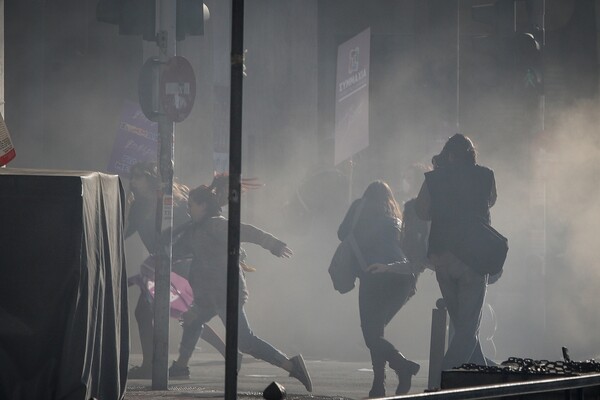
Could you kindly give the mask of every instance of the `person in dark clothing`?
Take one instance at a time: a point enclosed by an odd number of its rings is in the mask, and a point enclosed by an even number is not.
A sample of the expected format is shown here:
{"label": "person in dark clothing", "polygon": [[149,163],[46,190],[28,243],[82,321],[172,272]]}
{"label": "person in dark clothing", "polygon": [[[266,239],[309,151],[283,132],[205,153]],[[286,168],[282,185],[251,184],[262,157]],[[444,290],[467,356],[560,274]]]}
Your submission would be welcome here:
{"label": "person in dark clothing", "polygon": [[[183,316],[183,334],[180,346],[178,359],[174,361],[169,370],[170,377],[189,377],[188,362],[205,324],[217,315],[225,323],[226,318],[227,268],[227,242],[228,220],[221,215],[221,207],[218,200],[220,194],[206,186],[201,186],[189,192],[189,210],[191,221],[176,244],[178,251],[194,254],[189,280],[194,293],[194,304]],[[309,392],[312,391],[312,383],[301,354],[290,358],[274,347],[254,334],[250,328],[244,308],[248,295],[244,271],[241,265],[239,271],[240,302],[239,307],[238,338],[240,351],[279,367],[289,372],[290,376],[299,380]],[[257,244],[278,257],[288,258],[292,256],[292,251],[286,244],[270,234],[251,225],[240,223],[240,241]]]}
{"label": "person in dark clothing", "polygon": [[454,328],[454,334],[450,342],[442,364],[442,369],[447,369],[471,362],[481,365],[486,365],[479,340],[479,328],[487,286],[488,275],[481,275],[472,268],[460,261],[452,252],[455,241],[462,237],[467,221],[474,216],[481,217],[490,222],[490,210],[496,200],[496,190],[494,174],[491,169],[477,165],[475,149],[471,140],[462,134],[454,134],[446,143],[441,152],[432,159],[434,170],[426,173],[424,182],[417,197],[416,210],[420,218],[431,221],[428,252],[429,259],[435,268],[438,283]]}
{"label": "person in dark clothing", "polygon": [[[126,238],[138,233],[143,244],[150,254],[156,254],[156,204],[160,181],[156,164],[145,162],[132,165],[130,172],[130,193],[128,199],[128,205],[125,234]],[[142,364],[131,368],[128,373],[129,379],[151,379],[152,373],[153,333],[153,324],[154,312],[152,304],[152,299],[148,291],[142,288],[135,310],[135,317],[137,322],[142,352]],[[174,182],[173,191],[173,226],[176,228],[188,221],[187,206],[188,187]],[[225,344],[216,332],[208,326],[204,331],[202,338],[225,356]],[[174,263],[174,271],[187,279],[187,262]],[[178,256],[174,254],[173,260],[177,260]],[[185,255],[181,254],[178,258],[183,259]]]}
{"label": "person in dark clothing", "polygon": [[350,234],[355,214],[359,213],[353,230],[358,246],[367,266],[367,270],[359,272],[359,311],[363,336],[371,355],[374,375],[372,387],[369,392],[369,397],[385,397],[385,374],[386,362],[396,373],[399,379],[395,394],[404,394],[410,390],[412,376],[416,374],[420,368],[419,364],[405,358],[384,336],[385,327],[415,292],[416,276],[420,271],[415,271],[415,265],[407,261],[400,247],[401,212],[389,186],[384,181],[375,181],[369,185],[361,198],[353,202],[338,230],[338,239],[343,240]]}

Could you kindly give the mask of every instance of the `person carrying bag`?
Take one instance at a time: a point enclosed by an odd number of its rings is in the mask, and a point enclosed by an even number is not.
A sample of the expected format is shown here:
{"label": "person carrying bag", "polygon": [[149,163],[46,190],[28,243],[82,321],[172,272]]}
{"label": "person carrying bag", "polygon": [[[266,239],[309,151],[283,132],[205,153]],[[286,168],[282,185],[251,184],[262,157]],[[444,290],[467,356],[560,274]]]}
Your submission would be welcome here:
{"label": "person carrying bag", "polygon": [[428,258],[435,268],[437,280],[451,320],[455,328],[455,334],[450,342],[442,363],[442,370],[458,367],[465,363],[486,364],[479,340],[479,329],[489,274],[501,270],[507,251],[507,240],[490,226],[490,209],[495,203],[497,196],[494,173],[491,169],[477,164],[475,148],[471,140],[462,134],[456,134],[448,139],[441,152],[432,159],[433,171],[427,172],[416,202],[416,214],[422,219],[432,221],[428,243]]}
{"label": "person carrying bag", "polygon": [[[369,350],[373,367],[373,383],[368,397],[384,397],[386,392],[385,379],[385,370],[387,365],[397,374],[398,382],[395,394],[405,394],[410,390],[412,377],[419,371],[419,364],[406,358],[385,336],[385,328],[416,291],[417,276],[420,271],[417,265],[408,261],[400,245],[402,214],[389,186],[384,181],[375,181],[368,186],[361,198],[353,202],[338,229],[338,238],[342,241],[330,267],[330,272],[334,286],[343,292],[352,290],[357,276],[360,281],[358,297],[360,324],[365,343]],[[340,275],[348,277],[347,286],[341,287],[334,277],[341,270]]]}

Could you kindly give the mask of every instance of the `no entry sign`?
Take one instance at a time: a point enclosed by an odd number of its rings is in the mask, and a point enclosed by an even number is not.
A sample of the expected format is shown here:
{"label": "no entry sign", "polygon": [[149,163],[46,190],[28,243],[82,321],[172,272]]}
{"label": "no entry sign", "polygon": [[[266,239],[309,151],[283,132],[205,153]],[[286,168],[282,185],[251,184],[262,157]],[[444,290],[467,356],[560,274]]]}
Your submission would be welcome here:
{"label": "no entry sign", "polygon": [[160,75],[159,84],[159,97],[164,111],[168,118],[174,122],[181,122],[190,114],[195,100],[196,90],[196,82],[194,72],[192,67],[188,60],[180,56],[173,56],[165,65]]}

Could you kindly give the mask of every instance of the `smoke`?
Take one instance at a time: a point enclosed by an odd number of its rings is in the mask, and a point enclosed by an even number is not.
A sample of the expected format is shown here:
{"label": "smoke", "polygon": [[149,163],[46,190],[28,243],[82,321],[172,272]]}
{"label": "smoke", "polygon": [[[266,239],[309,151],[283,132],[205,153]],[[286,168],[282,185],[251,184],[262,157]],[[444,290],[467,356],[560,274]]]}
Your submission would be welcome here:
{"label": "smoke", "polygon": [[598,161],[600,157],[599,106],[597,101],[585,101],[562,113],[557,123],[557,127],[549,139],[547,153],[542,155],[545,159],[544,165],[537,172],[541,179],[545,179],[549,188],[549,201],[554,213],[550,217],[555,218],[563,224],[566,232],[565,249],[567,257],[579,272],[589,277],[597,277],[597,269],[594,265],[596,253],[594,248],[597,241],[593,232],[600,221],[600,187],[598,183],[598,175],[600,168]]}
{"label": "smoke", "polygon": [[[335,174],[329,151],[328,113],[333,107],[322,94],[336,83],[329,62],[336,55],[338,41],[365,28],[351,23],[362,20],[361,10],[342,9],[339,20],[319,13],[333,13],[334,7],[320,7],[317,1],[253,2],[246,8],[245,35],[247,76],[244,80],[243,176],[258,178],[265,186],[242,195],[242,221],[258,226],[280,238],[295,251],[292,260],[278,259],[257,246],[247,244],[248,262],[258,270],[247,275],[250,297],[246,310],[255,333],[290,355],[302,352],[307,357],[370,360],[359,326],[357,290],[345,295],[335,292],[326,271],[338,241],[336,231],[352,199],[359,197],[371,180],[384,179],[392,186],[400,202],[416,195],[424,177],[407,179],[409,167],[417,161],[426,165],[456,130],[455,89],[452,48],[442,43],[436,48],[418,48],[409,24],[399,24],[394,15],[410,20],[407,2],[399,2],[394,14],[378,15],[378,7],[368,7],[373,26],[387,26],[372,39],[370,146],[355,157],[351,180],[346,164]],[[598,280],[596,231],[600,225],[600,188],[598,184],[600,151],[599,106],[596,100],[583,101],[554,114],[543,137],[532,140],[523,130],[507,129],[516,106],[496,92],[479,87],[475,82],[489,82],[489,72],[465,68],[462,75],[465,90],[461,94],[461,131],[473,139],[479,151],[479,162],[495,170],[499,198],[492,210],[492,224],[509,238],[510,249],[503,277],[489,288],[482,324],[482,342],[488,356],[501,360],[513,355],[558,359],[560,346],[570,347],[573,358],[590,357],[598,352],[599,340],[595,334],[600,326],[595,292]],[[139,37],[116,36],[116,29],[94,27],[86,54],[71,55],[72,64],[54,66],[55,81],[46,85],[44,118],[23,118],[13,135],[19,154],[15,165],[28,167],[106,170],[123,98],[135,100],[137,72],[144,61]],[[227,47],[230,19],[219,1],[206,1],[212,13],[203,37],[186,39],[177,50],[193,62],[199,86],[194,109],[188,120],[176,126],[175,169],[180,181],[193,187],[212,180],[213,132],[220,128],[227,132],[228,121],[215,118],[215,85],[225,86],[230,66]],[[440,295],[433,271],[425,271],[419,279],[417,293],[389,324],[385,336],[410,358],[428,360],[432,309]],[[28,89],[17,105],[25,111],[43,93],[41,88]],[[129,271],[134,274],[143,257],[132,257]],[[341,28],[324,24],[325,17],[345,25]],[[139,251],[139,243],[128,246],[128,257]],[[440,32],[430,33],[430,38],[444,37]],[[210,325],[222,330],[219,320]]]}
{"label": "smoke", "polygon": [[[246,310],[255,333],[290,355],[300,352],[310,358],[330,358],[370,362],[370,356],[362,338],[358,310],[358,289],[342,296],[334,290],[326,269],[338,244],[337,229],[351,201],[360,196],[370,182],[377,179],[388,180],[401,202],[416,195],[422,181],[411,180],[411,187],[403,187],[403,177],[412,163],[421,162],[428,164],[434,151],[438,151],[440,129],[432,105],[436,103],[422,87],[418,62],[410,58],[412,54],[379,52],[383,57],[372,70],[371,105],[370,146],[356,157],[352,173],[352,193],[341,181],[351,179],[347,165],[337,166],[342,178],[338,179],[333,171],[332,157],[323,165],[318,162],[321,145],[318,116],[325,111],[319,108],[319,92],[329,85],[319,79],[318,70],[304,67],[302,63],[316,63],[319,48],[317,33],[304,28],[301,35],[288,31],[289,25],[282,21],[264,18],[273,11],[256,6],[249,14],[247,45],[247,76],[244,83],[244,115],[246,131],[244,175],[258,177],[267,186],[244,195],[242,220],[255,224],[285,241],[295,251],[292,260],[279,260],[257,246],[245,245],[250,265],[257,265],[257,271],[247,274],[250,297]],[[386,335],[408,358],[428,360],[431,311],[440,295],[433,271],[426,271],[420,277],[416,294],[386,328]],[[293,6],[296,18],[300,21],[299,11],[310,14],[311,7]],[[261,29],[254,29],[251,21],[259,21]],[[263,83],[267,80],[273,83],[266,91]],[[292,60],[284,69],[281,60]],[[305,22],[317,15],[303,15]],[[335,55],[337,48],[331,45],[331,55]]]}
{"label": "smoke", "polygon": [[599,100],[584,100],[560,112],[552,131],[548,133],[546,149],[540,150],[537,176],[546,186],[548,250],[548,299],[556,308],[555,322],[556,328],[556,338],[579,354],[589,357],[598,353],[598,341],[595,334],[599,325],[597,310],[597,284],[600,274],[597,267],[597,230],[600,225],[600,188],[598,184],[600,151],[599,112]]}
{"label": "smoke", "polygon": [[[479,162],[495,170],[499,198],[492,210],[493,225],[509,238],[511,247],[502,278],[489,287],[481,328],[481,340],[486,354],[493,359],[504,360],[510,356],[559,359],[561,346],[569,347],[574,358],[589,358],[597,354],[598,340],[594,334],[599,326],[595,303],[597,277],[595,233],[600,221],[599,189],[597,184],[599,151],[598,102],[589,100],[553,113],[552,128],[539,137],[521,129],[508,129],[515,111],[505,97],[492,93],[480,98],[463,125],[465,133],[474,140],[479,152]],[[337,243],[335,232],[348,203],[340,201],[338,217],[310,221],[308,230],[301,234],[282,218],[282,204],[293,198],[305,179],[299,171],[311,171],[312,164],[301,158],[290,157],[277,171],[267,167],[263,176],[269,182],[286,182],[280,186],[263,188],[255,201],[254,220],[288,242],[296,252],[293,261],[281,263],[265,255],[258,273],[249,278],[252,295],[248,309],[254,320],[285,349],[295,349],[311,356],[369,360],[360,332],[356,291],[344,296],[334,292],[325,270]],[[371,132],[380,137],[358,158],[354,179],[354,199],[374,179],[387,179],[397,193],[402,193],[403,175],[411,163],[418,161],[427,164],[432,155],[439,152],[446,137],[454,133],[445,122],[432,123],[424,119],[405,119],[395,125],[392,112],[377,128],[388,125],[395,128]],[[440,294],[433,272],[427,270],[419,279],[418,292],[398,314],[388,327],[385,335],[411,358],[428,359],[431,310]],[[390,110],[394,107],[389,103],[395,87],[406,87],[417,74],[412,65],[388,74],[385,88],[371,94]],[[291,126],[292,136],[309,152],[317,151],[314,141],[302,142],[307,135],[305,127]],[[415,104],[431,104],[428,113],[436,107],[426,91],[411,97]],[[292,113],[309,113],[315,110],[308,105],[295,104]],[[326,204],[336,199],[329,189],[321,193]],[[411,188],[414,196],[421,181]]]}

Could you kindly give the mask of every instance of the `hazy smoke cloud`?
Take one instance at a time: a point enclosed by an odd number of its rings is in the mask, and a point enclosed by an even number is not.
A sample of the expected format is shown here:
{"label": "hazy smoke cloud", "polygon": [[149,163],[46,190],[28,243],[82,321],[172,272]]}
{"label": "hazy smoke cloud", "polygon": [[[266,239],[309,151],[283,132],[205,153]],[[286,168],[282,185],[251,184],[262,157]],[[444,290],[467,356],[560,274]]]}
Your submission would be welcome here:
{"label": "hazy smoke cloud", "polygon": [[548,249],[549,254],[553,257],[547,261],[554,264],[554,268],[563,270],[552,271],[558,280],[549,281],[549,296],[553,297],[553,303],[558,304],[558,333],[567,347],[570,343],[582,356],[591,357],[598,353],[598,340],[594,333],[600,324],[597,309],[597,283],[600,276],[597,266],[597,230],[600,225],[600,188],[598,184],[600,151],[599,105],[597,100],[586,100],[578,103],[562,112],[557,119],[554,129],[548,133],[547,150],[538,154],[542,160],[538,165],[537,174],[540,179],[545,180],[547,189],[547,199],[548,243],[557,247]]}
{"label": "hazy smoke cloud", "polygon": [[[279,260],[258,247],[247,244],[248,262],[258,270],[248,275],[250,298],[247,309],[254,332],[290,355],[301,352],[311,358],[370,359],[359,327],[357,290],[345,295],[335,293],[326,270],[338,242],[336,231],[351,200],[360,196],[368,184],[377,178],[388,181],[402,202],[415,195],[424,177],[404,179],[410,165],[416,162],[427,164],[457,128],[455,80],[451,47],[419,48],[410,24],[400,25],[392,18],[373,21],[372,61],[370,146],[355,157],[350,190],[348,164],[339,167],[342,180],[322,175],[333,173],[332,156],[323,155],[323,144],[334,132],[321,132],[320,119],[333,107],[321,103],[321,92],[336,85],[318,73],[332,66],[323,62],[337,53],[333,42],[361,31],[364,26],[341,33],[334,26],[319,25],[319,1],[253,1],[246,11],[245,36],[247,76],[244,80],[243,176],[258,178],[265,186],[242,196],[242,220],[265,229],[289,244],[296,254],[291,260]],[[489,288],[481,329],[483,347],[490,358],[502,359],[513,356],[559,359],[560,345],[571,347],[573,357],[590,357],[599,352],[600,317],[595,306],[598,277],[596,231],[600,225],[600,131],[600,112],[597,101],[584,101],[563,110],[559,116],[548,116],[546,137],[538,139],[519,129],[508,130],[517,105],[494,91],[490,71],[482,71],[477,59],[461,79],[473,93],[461,93],[461,132],[471,137],[479,150],[479,163],[495,169],[499,200],[492,210],[492,223],[511,240],[503,278]],[[106,170],[123,99],[135,100],[137,73],[149,51],[143,52],[139,37],[117,36],[116,27],[106,27],[90,38],[90,54],[76,55],[71,65],[56,64],[51,71],[55,81],[47,84],[45,116],[20,123],[13,136],[19,154],[14,165],[29,167]],[[225,90],[230,69],[229,50],[230,16],[220,1],[208,0],[211,16],[203,37],[187,38],[177,50],[191,61],[197,74],[198,90],[194,109],[187,121],[176,125],[175,172],[181,182],[194,186],[209,183],[212,178],[213,133],[218,129],[227,131],[229,120],[216,116],[218,98],[215,87]],[[418,292],[392,321],[385,334],[410,358],[428,359],[431,311],[440,295],[434,273],[426,270],[419,279]],[[142,259],[139,243],[128,246],[129,272],[135,274]],[[29,94],[22,99],[23,109],[39,100],[39,93],[25,85],[39,84],[22,82]],[[177,350],[179,327],[174,322],[171,351]],[[320,42],[319,32],[330,30],[330,42]],[[396,2],[398,14],[410,2]],[[133,311],[138,294],[134,292],[131,302]],[[377,15],[377,7],[367,7],[373,16]],[[432,41],[444,34],[431,32]],[[222,330],[219,320],[210,324]],[[478,87],[477,82],[489,84],[486,88]],[[401,13],[408,21],[413,15]],[[135,350],[135,324],[132,333]]]}

